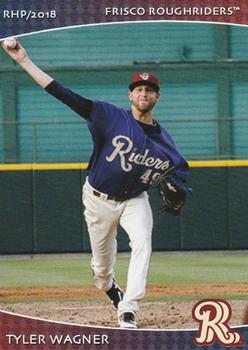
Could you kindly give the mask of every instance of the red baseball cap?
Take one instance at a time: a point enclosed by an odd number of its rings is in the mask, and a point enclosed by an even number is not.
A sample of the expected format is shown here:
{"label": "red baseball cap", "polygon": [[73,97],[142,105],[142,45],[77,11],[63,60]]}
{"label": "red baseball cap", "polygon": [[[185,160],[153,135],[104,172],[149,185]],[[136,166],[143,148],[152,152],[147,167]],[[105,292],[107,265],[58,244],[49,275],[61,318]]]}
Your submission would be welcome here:
{"label": "red baseball cap", "polygon": [[136,87],[142,85],[146,85],[150,86],[157,92],[159,92],[160,87],[159,86],[159,81],[157,77],[149,73],[145,72],[140,72],[135,74],[131,77],[131,81],[129,85],[129,90],[131,91]]}

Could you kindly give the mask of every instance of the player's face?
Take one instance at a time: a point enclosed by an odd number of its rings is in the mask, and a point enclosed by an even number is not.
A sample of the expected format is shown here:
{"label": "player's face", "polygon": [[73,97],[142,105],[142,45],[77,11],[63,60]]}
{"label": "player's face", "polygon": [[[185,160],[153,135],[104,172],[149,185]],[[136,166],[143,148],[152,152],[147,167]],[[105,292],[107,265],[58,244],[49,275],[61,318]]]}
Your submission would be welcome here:
{"label": "player's face", "polygon": [[160,94],[155,91],[149,86],[145,85],[142,85],[135,88],[130,92],[129,93],[129,99],[132,103],[133,105],[139,112],[144,113],[151,111],[154,106],[159,98]]}

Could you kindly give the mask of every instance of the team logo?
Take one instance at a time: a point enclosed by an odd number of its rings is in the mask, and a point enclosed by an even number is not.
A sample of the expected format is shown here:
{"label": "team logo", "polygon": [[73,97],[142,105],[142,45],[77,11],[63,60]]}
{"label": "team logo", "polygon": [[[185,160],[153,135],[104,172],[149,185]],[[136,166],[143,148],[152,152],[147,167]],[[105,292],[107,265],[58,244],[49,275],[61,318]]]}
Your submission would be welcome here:
{"label": "team logo", "polygon": [[119,158],[121,168],[126,172],[130,172],[133,168],[133,164],[145,166],[149,168],[157,169],[161,169],[162,172],[168,169],[170,165],[170,160],[163,160],[157,157],[150,156],[150,149],[145,149],[144,153],[139,153],[138,150],[133,147],[133,141],[129,137],[122,135],[116,135],[112,140],[112,145],[115,147],[110,155],[106,156],[106,161],[111,162],[118,158]]}
{"label": "team logo", "polygon": [[144,73],[140,74],[141,79],[144,80],[148,80],[149,78],[149,74],[147,73]]}
{"label": "team logo", "polygon": [[232,312],[230,304],[224,300],[220,299],[206,299],[198,302],[193,308],[192,312],[192,316],[199,324],[199,329],[196,336],[194,338],[194,344],[204,346],[209,346],[216,342],[220,343],[226,347],[237,346],[242,346],[245,342],[243,336],[239,332],[234,330],[229,327],[228,322],[230,320]]}

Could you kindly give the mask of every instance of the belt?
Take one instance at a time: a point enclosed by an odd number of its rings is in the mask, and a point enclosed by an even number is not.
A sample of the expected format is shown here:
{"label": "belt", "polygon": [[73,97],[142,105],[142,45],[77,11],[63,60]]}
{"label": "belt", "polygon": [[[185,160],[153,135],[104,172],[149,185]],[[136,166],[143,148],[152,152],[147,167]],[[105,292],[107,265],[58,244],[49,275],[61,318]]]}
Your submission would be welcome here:
{"label": "belt", "polygon": [[99,192],[95,190],[93,190],[93,194],[98,197],[101,198],[107,199],[108,200],[112,200],[118,202],[122,202],[126,200],[127,198],[123,196],[117,196],[105,194]]}

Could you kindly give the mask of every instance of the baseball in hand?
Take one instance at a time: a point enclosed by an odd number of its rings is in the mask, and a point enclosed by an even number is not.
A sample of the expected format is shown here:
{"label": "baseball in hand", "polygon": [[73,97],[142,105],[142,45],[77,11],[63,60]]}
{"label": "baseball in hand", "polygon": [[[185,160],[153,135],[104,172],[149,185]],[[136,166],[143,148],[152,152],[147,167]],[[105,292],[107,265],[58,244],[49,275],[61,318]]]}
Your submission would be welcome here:
{"label": "baseball in hand", "polygon": [[7,48],[14,49],[16,47],[17,43],[16,39],[13,37],[7,39],[6,40],[5,38],[4,43]]}

